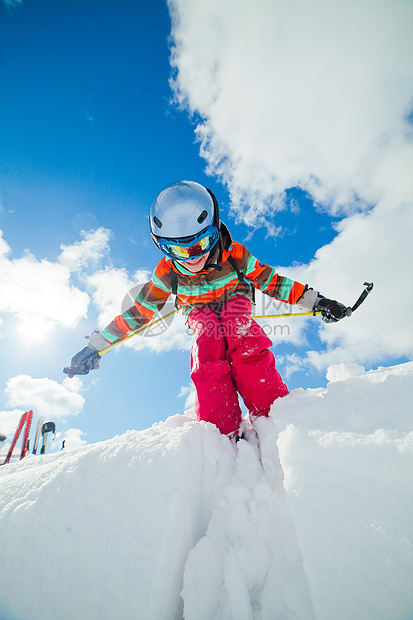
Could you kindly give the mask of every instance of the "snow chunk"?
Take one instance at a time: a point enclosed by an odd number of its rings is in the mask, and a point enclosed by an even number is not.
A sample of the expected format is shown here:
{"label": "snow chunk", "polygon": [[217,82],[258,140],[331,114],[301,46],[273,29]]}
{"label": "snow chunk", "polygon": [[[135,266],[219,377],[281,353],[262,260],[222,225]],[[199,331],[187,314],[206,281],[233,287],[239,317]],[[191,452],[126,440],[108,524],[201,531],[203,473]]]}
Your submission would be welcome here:
{"label": "snow chunk", "polygon": [[362,375],[365,371],[365,369],[362,365],[348,363],[346,364],[342,363],[340,364],[336,364],[329,367],[326,374],[327,380],[330,382],[344,381],[349,378]]}

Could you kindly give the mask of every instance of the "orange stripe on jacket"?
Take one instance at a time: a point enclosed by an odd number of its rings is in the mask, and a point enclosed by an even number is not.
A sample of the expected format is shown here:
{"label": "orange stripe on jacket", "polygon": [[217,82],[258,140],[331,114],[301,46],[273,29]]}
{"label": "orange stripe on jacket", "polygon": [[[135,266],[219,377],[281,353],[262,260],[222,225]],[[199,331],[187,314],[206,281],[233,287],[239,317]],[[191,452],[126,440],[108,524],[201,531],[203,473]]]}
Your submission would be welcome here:
{"label": "orange stripe on jacket", "polygon": [[[155,312],[147,308],[143,305],[136,301],[134,303],[135,308],[143,315],[147,318],[152,319],[155,313]],[[130,331],[130,326],[129,329]]]}
{"label": "orange stripe on jacket", "polygon": [[276,273],[271,279],[267,286],[266,292],[271,296],[274,292],[274,291],[279,279],[279,275]]}
{"label": "orange stripe on jacket", "polygon": [[169,274],[172,262],[170,259],[163,258],[157,265],[155,269],[155,273],[161,280],[163,275]]}
{"label": "orange stripe on jacket", "polygon": [[299,298],[303,295],[305,288],[305,286],[295,281],[291,289],[288,299],[288,303],[293,304],[295,304]]}
{"label": "orange stripe on jacket", "polygon": [[259,263],[257,263],[257,265],[253,271],[248,274],[248,278],[251,280],[255,280],[264,272],[267,267],[262,265]]}
{"label": "orange stripe on jacket", "polygon": [[233,242],[231,251],[229,252],[235,260],[236,259],[242,259],[244,254],[244,246],[238,242]]}
{"label": "orange stripe on jacket", "polygon": [[131,328],[124,319],[122,315],[117,315],[114,320],[117,326],[122,332],[127,333],[131,331]]}

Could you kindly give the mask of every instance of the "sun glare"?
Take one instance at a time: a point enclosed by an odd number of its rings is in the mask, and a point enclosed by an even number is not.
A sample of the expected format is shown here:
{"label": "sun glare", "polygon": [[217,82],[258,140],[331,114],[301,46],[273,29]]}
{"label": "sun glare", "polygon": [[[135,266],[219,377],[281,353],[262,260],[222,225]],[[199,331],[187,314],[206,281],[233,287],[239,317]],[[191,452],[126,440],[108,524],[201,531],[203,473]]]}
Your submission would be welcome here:
{"label": "sun glare", "polygon": [[46,338],[48,333],[53,326],[54,323],[40,316],[34,316],[23,318],[17,330],[20,336],[28,343],[41,342]]}

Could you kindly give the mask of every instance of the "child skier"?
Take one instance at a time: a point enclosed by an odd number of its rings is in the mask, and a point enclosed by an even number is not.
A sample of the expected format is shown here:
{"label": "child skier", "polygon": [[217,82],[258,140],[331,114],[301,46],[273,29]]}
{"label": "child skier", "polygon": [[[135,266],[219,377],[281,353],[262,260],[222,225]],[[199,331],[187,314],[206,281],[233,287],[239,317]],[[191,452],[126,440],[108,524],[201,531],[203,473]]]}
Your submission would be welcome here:
{"label": "child skier", "polygon": [[196,338],[191,351],[191,377],[196,389],[195,409],[198,420],[214,423],[224,435],[235,438],[241,431],[242,415],[238,400],[240,394],[248,410],[251,421],[260,416],[267,416],[273,401],[289,393],[276,368],[274,355],[270,350],[272,343],[258,323],[251,319],[253,287],[278,300],[298,305],[304,311],[322,310],[324,321],[338,321],[346,315],[346,307],[339,302],[325,298],[311,288],[277,274],[272,267],[262,264],[254,258],[245,246],[232,240],[227,227],[220,221],[217,200],[211,191],[192,181],[182,181],[166,187],[157,197],[150,210],[150,227],[152,239],[165,256],[157,265],[151,280],[144,285],[131,308],[114,319],[102,332],[94,331],[89,339],[89,344],[72,358],[71,367],[63,369],[68,375],[85,374],[99,366],[100,352],[108,346],[127,337],[130,333],[148,323],[163,306],[171,293],[175,295],[177,306],[183,309]]}

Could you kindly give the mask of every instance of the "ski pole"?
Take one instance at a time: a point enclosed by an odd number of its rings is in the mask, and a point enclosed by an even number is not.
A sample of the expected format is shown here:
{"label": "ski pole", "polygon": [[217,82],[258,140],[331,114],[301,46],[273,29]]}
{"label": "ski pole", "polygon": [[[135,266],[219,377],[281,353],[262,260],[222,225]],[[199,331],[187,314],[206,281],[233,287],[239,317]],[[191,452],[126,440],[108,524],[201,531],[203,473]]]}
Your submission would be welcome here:
{"label": "ski pole", "polygon": [[151,327],[178,312],[178,309],[174,309],[174,310],[163,316],[157,319],[153,320],[146,324],[142,327],[134,331],[126,337],[110,345],[104,349],[98,352],[100,356],[108,352],[120,344]]}
{"label": "ski pole", "polygon": [[[178,312],[179,309],[174,309],[173,311],[157,319],[151,321],[142,327],[130,333],[127,337],[112,344],[99,352],[100,356],[108,352],[120,344],[160,322]],[[321,315],[322,311],[311,311],[309,312],[283,313],[268,315],[253,316],[254,319],[275,318],[301,317]],[[366,282],[364,284],[365,288],[353,306],[347,308],[347,316],[350,316],[364,301],[373,288],[375,284]]]}
{"label": "ski pole", "polygon": [[[373,290],[374,284],[373,282],[365,282],[364,284],[365,288],[353,306],[347,307],[346,316],[350,316],[365,300],[370,292]],[[322,311],[313,311],[311,312],[307,312],[289,313],[269,315],[256,316],[252,318],[258,319],[269,318],[292,317],[298,317],[313,316],[322,314]]]}
{"label": "ski pole", "polygon": [[262,315],[252,316],[253,319],[277,318],[298,317],[313,316],[320,315],[323,313],[320,311],[312,311],[308,312],[285,313],[284,313],[268,315]]}
{"label": "ski pole", "polygon": [[[167,314],[157,319],[151,321],[142,327],[134,331],[125,338],[110,345],[104,349],[99,352],[100,357],[105,354],[120,344],[126,341],[158,323],[172,315],[178,312],[179,309],[175,309]],[[313,316],[322,314],[320,311],[316,312],[310,312],[285,313],[270,315],[253,316],[254,319],[273,318],[292,317]]]}
{"label": "ski pole", "polygon": [[363,291],[360,296],[355,303],[351,308],[351,311],[354,312],[364,301],[370,292],[373,290],[374,284],[373,282],[364,282],[364,286],[366,287]]}

